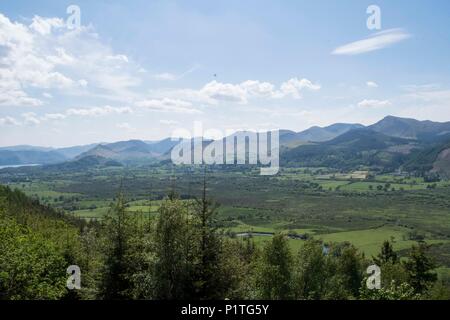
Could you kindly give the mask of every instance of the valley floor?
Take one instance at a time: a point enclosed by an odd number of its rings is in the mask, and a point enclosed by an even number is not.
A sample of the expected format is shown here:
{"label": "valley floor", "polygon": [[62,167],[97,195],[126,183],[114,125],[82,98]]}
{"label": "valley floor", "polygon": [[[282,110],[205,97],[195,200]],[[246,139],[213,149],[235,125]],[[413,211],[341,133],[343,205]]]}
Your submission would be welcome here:
{"label": "valley floor", "polygon": [[[257,170],[248,167],[248,170],[234,171],[213,170],[207,174],[208,195],[220,204],[217,220],[218,227],[230,236],[242,233],[270,233],[283,232],[321,239],[326,243],[349,241],[370,257],[378,251],[384,240],[391,240],[396,251],[406,254],[406,250],[419,239],[433,245],[433,253],[440,265],[439,274],[450,281],[450,181],[426,182],[422,178],[388,174],[367,176],[360,173],[338,173],[326,169],[284,169],[275,177],[260,177]],[[113,168],[93,169],[83,172],[71,173],[49,172],[35,170],[25,175],[19,171],[0,171],[0,183],[19,189],[46,204],[65,210],[68,214],[87,219],[100,219],[108,210],[121,185],[127,197],[127,210],[145,216],[156,216],[161,199],[173,188],[186,202],[200,195],[203,179],[202,169],[160,167],[138,167],[134,168]],[[266,235],[252,235],[256,243],[263,243],[271,238]],[[290,238],[290,245],[297,250],[304,241]]]}

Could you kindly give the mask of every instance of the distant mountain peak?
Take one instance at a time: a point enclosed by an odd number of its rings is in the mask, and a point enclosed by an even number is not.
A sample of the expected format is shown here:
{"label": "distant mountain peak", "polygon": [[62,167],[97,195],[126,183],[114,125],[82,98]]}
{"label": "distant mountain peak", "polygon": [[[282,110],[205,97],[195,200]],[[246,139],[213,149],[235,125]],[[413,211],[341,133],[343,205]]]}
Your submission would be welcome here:
{"label": "distant mountain peak", "polygon": [[369,126],[369,128],[375,131],[383,133],[390,136],[412,139],[431,141],[450,131],[450,122],[435,122],[427,120],[426,121],[422,121],[410,118],[403,118],[389,115],[373,125]]}

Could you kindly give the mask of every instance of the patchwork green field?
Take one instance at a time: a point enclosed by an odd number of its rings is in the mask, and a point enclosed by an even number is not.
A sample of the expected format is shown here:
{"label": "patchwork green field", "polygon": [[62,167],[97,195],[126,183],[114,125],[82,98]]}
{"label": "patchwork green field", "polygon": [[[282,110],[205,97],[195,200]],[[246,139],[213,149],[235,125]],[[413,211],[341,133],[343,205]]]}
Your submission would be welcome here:
{"label": "patchwork green field", "polygon": [[[244,170],[210,170],[207,175],[207,194],[220,204],[216,218],[218,227],[231,236],[252,231],[254,242],[260,245],[271,238],[266,235],[261,236],[256,233],[274,233],[281,232],[298,234],[332,243],[351,242],[368,256],[375,255],[384,240],[392,240],[395,249],[401,252],[420,239],[432,245],[445,244],[450,241],[450,185],[449,181],[425,182],[423,178],[388,174],[376,175],[364,171],[344,173],[334,172],[324,168],[285,168],[276,177],[264,177],[259,175],[257,169],[248,167]],[[107,212],[121,186],[127,197],[127,211],[146,216],[155,216],[161,201],[172,189],[184,199],[192,199],[199,196],[203,181],[202,169],[163,167],[139,167],[119,170],[114,168],[64,174],[39,172],[25,177],[11,174],[0,174],[0,182],[21,190],[28,195],[77,217],[100,220]],[[304,241],[297,239],[289,239],[291,246],[297,250]],[[450,267],[450,262],[444,259],[441,268]]]}

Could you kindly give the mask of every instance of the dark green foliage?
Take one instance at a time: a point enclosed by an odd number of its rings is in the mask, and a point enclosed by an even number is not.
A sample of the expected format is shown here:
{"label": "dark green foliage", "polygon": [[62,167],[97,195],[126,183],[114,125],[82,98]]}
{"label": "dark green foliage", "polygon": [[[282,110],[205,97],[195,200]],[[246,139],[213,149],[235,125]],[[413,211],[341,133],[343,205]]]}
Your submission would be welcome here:
{"label": "dark green foliage", "polygon": [[326,296],[327,286],[327,277],[329,277],[329,272],[327,262],[327,256],[324,254],[323,245],[320,241],[308,240],[300,249],[296,263],[296,276],[295,280],[296,294],[297,298],[302,299],[321,299]]}
{"label": "dark green foliage", "polygon": [[132,276],[137,267],[134,253],[135,249],[133,239],[138,234],[138,223],[136,217],[125,210],[125,201],[122,193],[120,193],[115,204],[112,207],[110,211],[104,219],[103,226],[105,237],[104,255],[105,259],[101,274],[102,276],[99,294],[101,298],[111,300],[133,298],[133,287]]}
{"label": "dark green foliage", "polygon": [[380,252],[377,257],[373,258],[374,262],[379,266],[383,265],[387,263],[395,264],[399,262],[399,261],[398,257],[393,248],[391,243],[388,241],[384,241]]}
{"label": "dark green foliage", "polygon": [[223,245],[221,236],[217,232],[214,221],[217,205],[207,198],[206,191],[206,183],[204,180],[202,195],[201,199],[195,201],[193,212],[194,229],[198,240],[198,261],[195,267],[195,275],[196,297],[200,299],[221,299],[225,298],[229,286],[228,279],[224,277],[223,268],[223,260],[227,259],[223,255]]}
{"label": "dark green foliage", "polygon": [[183,299],[194,298],[194,284],[190,282],[194,271],[194,258],[193,254],[194,248],[192,242],[193,234],[191,226],[192,222],[188,212],[187,206],[179,199],[174,197],[163,201],[159,209],[159,215],[156,226],[155,237],[155,257],[153,273],[155,278],[154,291],[154,297],[157,299]]}
{"label": "dark green foliage", "polygon": [[[314,240],[295,240],[304,241],[297,255],[293,255],[286,235],[276,233],[261,251],[250,238],[240,239],[231,238],[217,230],[216,205],[206,197],[206,182],[203,181],[202,195],[198,200],[183,201],[174,192],[162,202],[156,216],[144,218],[142,214],[126,211],[127,205],[122,194],[118,196],[110,211],[101,223],[88,224],[65,216],[28,198],[20,192],[0,187],[0,288],[0,299],[226,299],[449,299],[448,285],[442,281],[436,282],[435,265],[426,244],[420,242],[401,263],[389,240],[384,242],[378,255],[372,259],[382,270],[382,290],[368,290],[365,285],[366,269],[370,262],[353,246],[347,243],[328,243],[326,251],[322,242]],[[71,264],[79,265],[82,271],[82,290],[68,291],[65,286],[67,278],[66,269]],[[434,255],[446,250],[446,245],[432,247]]]}
{"label": "dark green foliage", "polygon": [[263,299],[282,300],[291,299],[294,297],[293,282],[293,258],[288,245],[288,241],[286,236],[282,234],[276,234],[272,239],[265,247],[262,253],[261,260],[258,267],[256,284],[259,294],[259,298]]}
{"label": "dark green foliage", "polygon": [[437,280],[437,275],[432,271],[436,266],[432,258],[430,258],[427,254],[429,246],[424,243],[420,243],[413,246],[409,255],[409,259],[404,263],[404,266],[408,275],[408,280],[415,292],[415,293],[422,294],[426,292]]}
{"label": "dark green foliage", "polygon": [[8,188],[0,187],[0,299],[61,299],[69,296],[66,286],[67,277],[66,270],[69,265],[78,263],[79,243],[76,228],[68,223],[56,212],[31,200],[18,191],[12,191]]}
{"label": "dark green foliage", "polygon": [[12,219],[3,217],[4,213],[0,212],[0,299],[61,299],[66,293],[66,274],[67,262],[55,242],[45,238],[42,233],[33,231],[26,227],[20,225]]}
{"label": "dark green foliage", "polygon": [[356,129],[345,133],[332,140],[312,145],[303,145],[292,149],[284,153],[281,158],[282,164],[291,165],[297,165],[313,167],[327,167],[345,169],[355,168],[360,165],[395,168],[402,163],[403,155],[396,153],[386,152],[386,149],[392,146],[409,144],[409,140],[391,137],[366,129]]}

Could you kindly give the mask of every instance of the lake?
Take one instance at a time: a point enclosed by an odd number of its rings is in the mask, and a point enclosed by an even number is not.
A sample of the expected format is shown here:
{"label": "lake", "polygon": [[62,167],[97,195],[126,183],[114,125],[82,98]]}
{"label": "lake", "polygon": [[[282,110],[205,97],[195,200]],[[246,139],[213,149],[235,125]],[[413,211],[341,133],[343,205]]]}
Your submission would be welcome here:
{"label": "lake", "polygon": [[6,168],[16,168],[21,167],[34,166],[38,166],[41,164],[19,164],[17,165],[0,165],[0,170]]}

